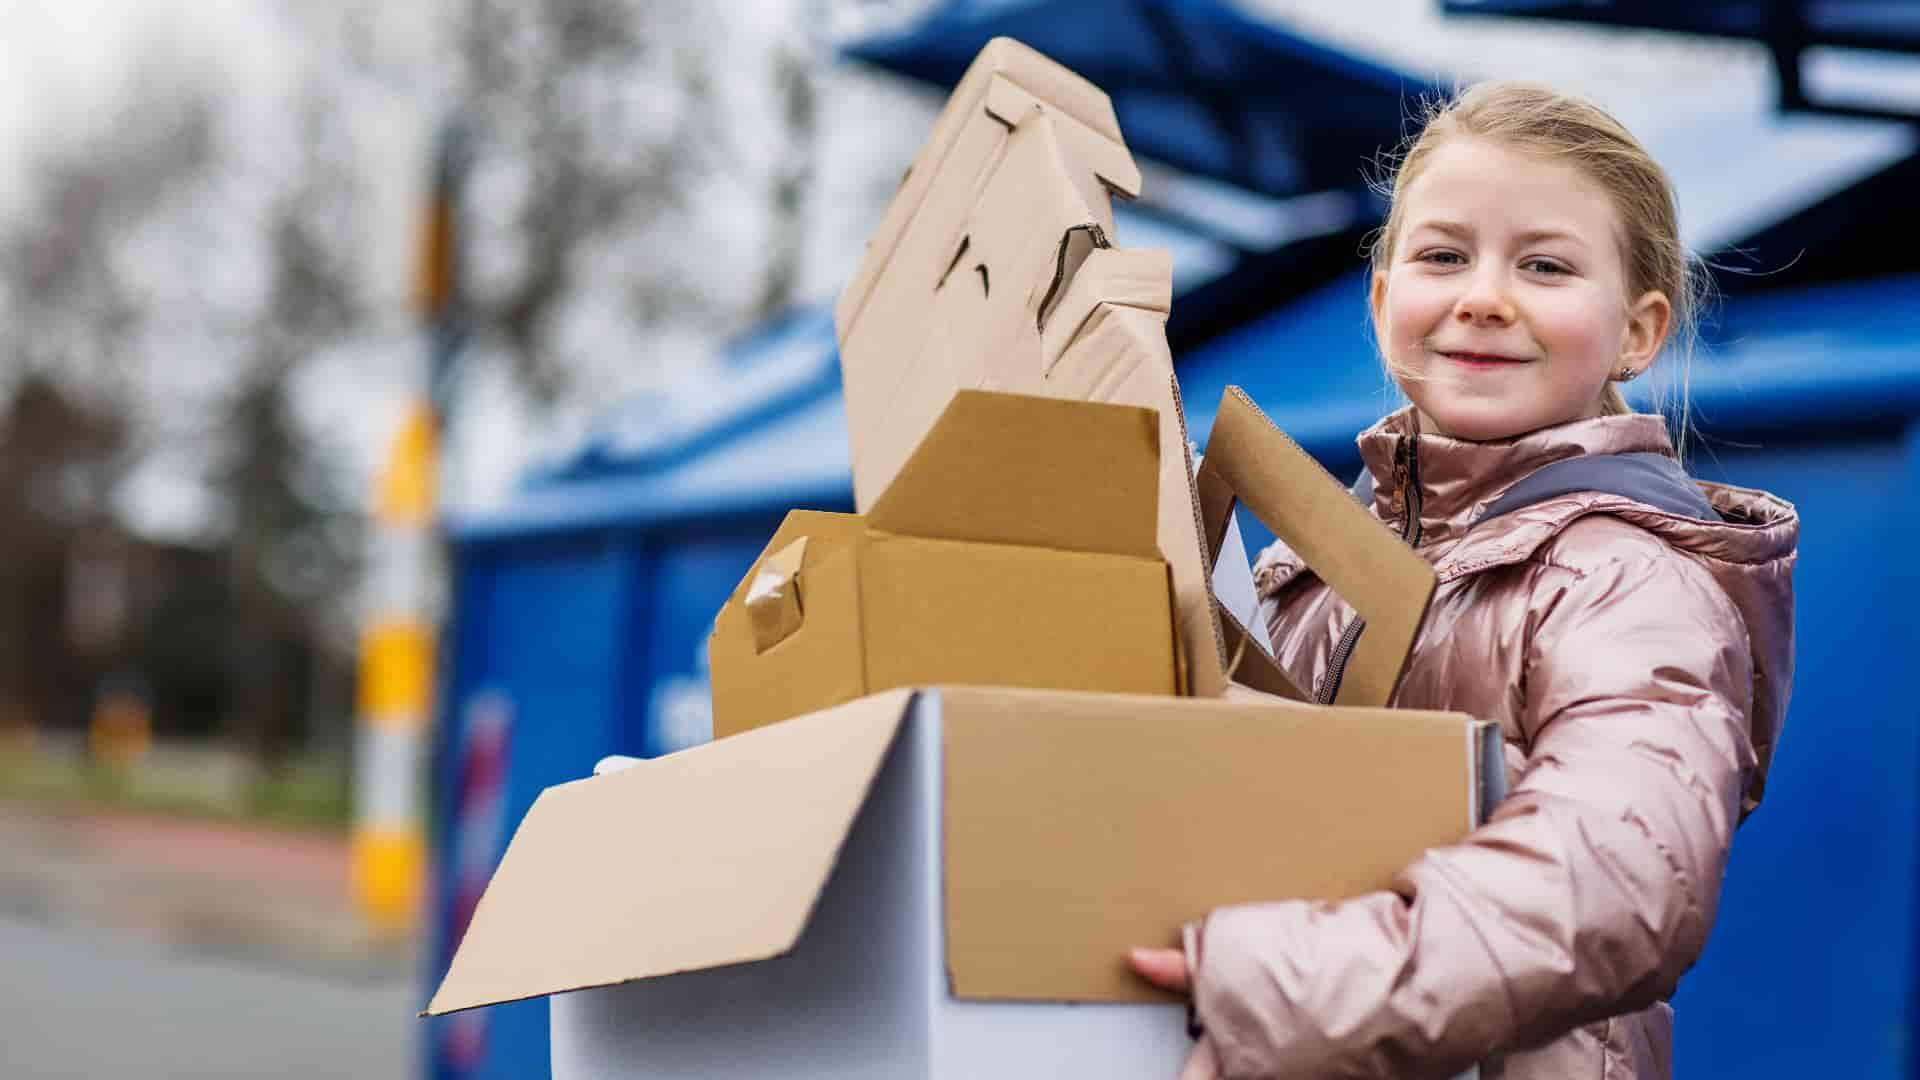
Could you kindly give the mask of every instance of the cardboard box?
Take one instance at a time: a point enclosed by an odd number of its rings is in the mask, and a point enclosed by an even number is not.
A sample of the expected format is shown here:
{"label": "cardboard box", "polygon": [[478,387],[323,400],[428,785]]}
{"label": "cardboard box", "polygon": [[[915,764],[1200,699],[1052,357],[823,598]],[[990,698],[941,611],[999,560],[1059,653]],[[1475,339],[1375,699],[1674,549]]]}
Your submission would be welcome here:
{"label": "cardboard box", "polygon": [[945,683],[1168,694],[1183,690],[1168,570],[1157,549],[1158,418],[1147,409],[964,390],[955,396],[883,495],[865,515],[792,512],[721,611],[709,647],[716,738],[894,687]]}
{"label": "cardboard box", "polygon": [[429,1014],[569,990],[553,1000],[554,1077],[790,1075],[900,1077],[1172,1076],[1187,1047],[1182,1008],[1126,971],[1122,951],[1132,943],[1173,942],[1179,925],[1222,903],[1287,896],[1341,897],[1380,887],[1424,847],[1457,839],[1497,801],[1504,777],[1498,729],[1451,714],[973,688],[884,693],[542,793],[514,836]]}

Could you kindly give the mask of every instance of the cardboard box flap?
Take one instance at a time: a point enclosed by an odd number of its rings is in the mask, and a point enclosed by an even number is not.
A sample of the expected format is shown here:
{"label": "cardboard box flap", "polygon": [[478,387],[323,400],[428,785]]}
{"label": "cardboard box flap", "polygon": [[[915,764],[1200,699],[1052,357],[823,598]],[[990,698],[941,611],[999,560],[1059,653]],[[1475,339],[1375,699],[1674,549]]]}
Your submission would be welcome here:
{"label": "cardboard box flap", "polygon": [[1297,897],[1335,899],[1389,887],[1396,872],[1428,847],[1456,842],[1477,824],[1480,805],[1479,750],[1485,725],[1458,714],[1394,710],[1330,710],[1272,700],[1252,706],[1167,698],[1144,710],[1125,697],[943,688],[944,774],[944,889],[948,971],[953,993],[963,998],[1124,1002],[1167,999],[1127,971],[1123,951],[1134,944],[1177,944],[1180,925],[1222,905]]}
{"label": "cardboard box flap", "polygon": [[[984,102],[993,83],[1002,79],[1054,108],[1089,132],[1124,146],[1110,98],[1098,87],[1018,41],[1003,37],[990,40],[970,65],[940,113],[927,140],[902,179],[901,185],[868,245],[867,254],[835,303],[836,334],[844,341],[932,191],[949,154],[960,144],[967,125],[985,114]],[[1138,172],[1129,159],[1127,170],[1106,162],[1102,169],[1123,174],[1107,181],[1130,195],[1138,195]]]}
{"label": "cardboard box flap", "polygon": [[444,980],[425,1011],[432,1015],[541,995],[768,958],[792,949],[901,723],[911,692],[896,690],[633,766],[625,771],[552,787],[534,801],[481,899]]}
{"label": "cardboard box flap", "polygon": [[957,393],[866,517],[871,528],[896,534],[1158,558],[1159,417],[1146,408],[963,389]]}
{"label": "cardboard box flap", "polygon": [[1350,497],[1349,492],[1273,424],[1237,386],[1226,389],[1196,481],[1209,555],[1216,554],[1235,502],[1240,500],[1365,620],[1332,702],[1339,705],[1382,706],[1391,700],[1437,584],[1436,574],[1428,563]]}

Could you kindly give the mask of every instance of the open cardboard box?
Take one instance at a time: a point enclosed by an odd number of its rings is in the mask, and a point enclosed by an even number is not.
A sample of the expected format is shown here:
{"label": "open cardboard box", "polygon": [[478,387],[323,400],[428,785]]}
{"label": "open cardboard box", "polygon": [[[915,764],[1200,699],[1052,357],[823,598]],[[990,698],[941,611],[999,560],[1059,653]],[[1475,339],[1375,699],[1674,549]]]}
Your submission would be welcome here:
{"label": "open cardboard box", "polygon": [[[847,536],[893,522],[895,490],[927,496],[915,474],[943,414],[1038,395],[1094,417],[1093,401],[1153,408],[1159,429],[1156,542],[1173,581],[1174,627],[1189,665],[1190,697],[954,686],[879,693],[543,793],[518,829],[427,1012],[435,1014],[554,993],[554,1075],[1171,1076],[1186,1048],[1179,1007],[1125,972],[1127,945],[1175,941],[1179,926],[1221,904],[1259,899],[1344,896],[1388,886],[1395,871],[1427,847],[1456,840],[1489,812],[1504,783],[1497,729],[1460,715],[1386,710],[1435,582],[1431,570],[1238,394],[1229,392],[1196,480],[1163,331],[1170,268],[1164,255],[1112,249],[1109,189],[1131,194],[1138,182],[1104,94],[1029,50],[1002,40],[985,49],[949,102],[838,309],[858,503],[867,515]],[[1207,582],[1235,501],[1244,501],[1364,615],[1367,626],[1326,706],[1308,704],[1252,637],[1219,611]],[[813,618],[802,568],[796,606],[777,595],[811,555],[777,538],[734,600],[743,602],[767,569],[772,604],[726,631],[754,646]],[[1045,483],[1046,462],[975,440],[973,450],[994,463],[971,478],[997,492]],[[861,613],[859,654],[890,630]]]}
{"label": "open cardboard box", "polygon": [[1451,714],[979,688],[942,688],[875,695],[542,793],[518,831],[428,1012],[435,1014],[568,989],[552,1000],[553,1076],[1150,1077],[1173,1077],[1187,1048],[1183,1009],[1127,973],[1121,951],[1131,943],[1173,942],[1179,924],[1223,903],[1291,896],[1343,896],[1382,886],[1421,848],[1458,839],[1497,800],[1502,774],[1496,733]]}
{"label": "open cardboard box", "polygon": [[893,687],[953,683],[1172,695],[1184,689],[1168,570],[1156,544],[1159,418],[1147,409],[980,391],[958,393],[884,494],[865,516],[794,510],[718,615],[709,647],[715,737],[723,737]]}

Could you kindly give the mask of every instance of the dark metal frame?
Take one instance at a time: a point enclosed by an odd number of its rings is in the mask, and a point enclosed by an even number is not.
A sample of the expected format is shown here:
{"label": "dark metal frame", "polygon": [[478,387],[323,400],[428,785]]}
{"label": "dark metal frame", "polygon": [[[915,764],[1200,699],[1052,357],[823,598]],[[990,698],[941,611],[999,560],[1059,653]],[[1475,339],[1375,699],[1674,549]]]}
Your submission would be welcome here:
{"label": "dark metal frame", "polygon": [[[1780,111],[1852,117],[1920,124],[1920,113],[1847,102],[1811,100],[1806,93],[1801,64],[1805,51],[1816,46],[1920,55],[1920,19],[1907,34],[1896,27],[1881,29],[1865,24],[1819,25],[1808,15],[1815,0],[1764,0],[1764,5],[1742,4],[1739,9],[1721,0],[1690,0],[1686,3],[1669,3],[1661,8],[1609,0],[1441,0],[1446,15],[1535,18],[1761,41],[1770,51],[1779,80],[1777,104]],[[1736,17],[1742,8],[1759,14],[1757,22]]]}

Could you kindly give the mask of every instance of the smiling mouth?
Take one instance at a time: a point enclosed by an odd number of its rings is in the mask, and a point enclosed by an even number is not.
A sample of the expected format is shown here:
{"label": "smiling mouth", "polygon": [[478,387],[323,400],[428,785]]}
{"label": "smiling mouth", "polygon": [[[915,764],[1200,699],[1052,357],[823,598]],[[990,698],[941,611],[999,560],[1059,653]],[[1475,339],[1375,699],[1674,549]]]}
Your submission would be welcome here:
{"label": "smiling mouth", "polygon": [[1438,354],[1447,359],[1468,365],[1485,367],[1489,366],[1523,364],[1529,362],[1527,359],[1486,353],[1441,351]]}

